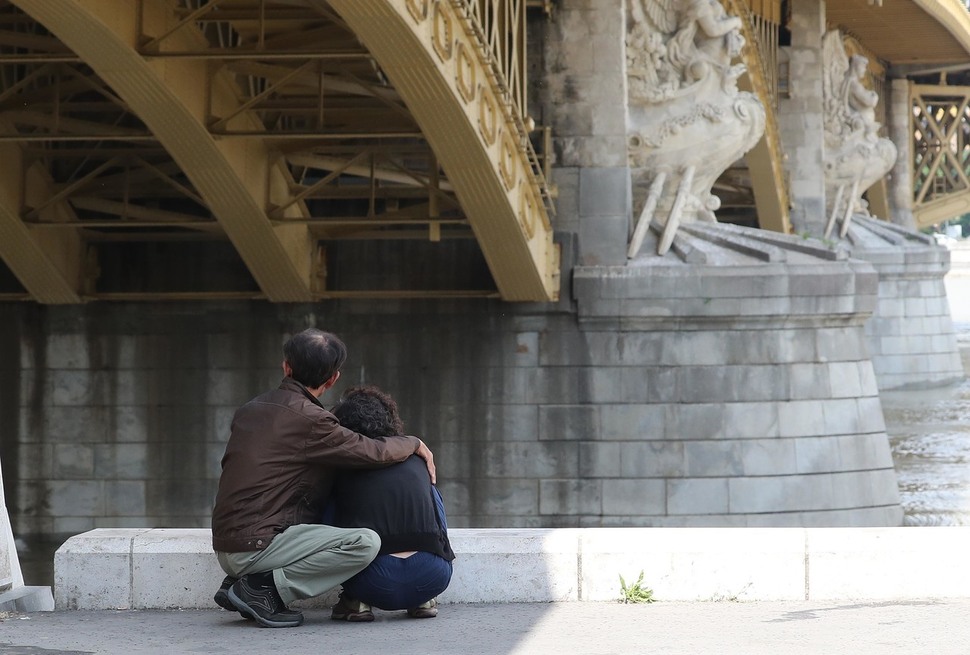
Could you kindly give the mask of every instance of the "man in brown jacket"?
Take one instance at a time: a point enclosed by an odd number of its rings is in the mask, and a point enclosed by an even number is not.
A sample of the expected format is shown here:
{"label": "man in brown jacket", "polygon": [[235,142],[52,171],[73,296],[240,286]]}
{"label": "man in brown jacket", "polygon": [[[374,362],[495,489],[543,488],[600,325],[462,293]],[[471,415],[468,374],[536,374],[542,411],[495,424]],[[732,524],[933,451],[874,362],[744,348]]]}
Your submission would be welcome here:
{"label": "man in brown jacket", "polygon": [[366,528],[347,529],[318,524],[337,468],[375,468],[399,462],[416,453],[426,461],[432,482],[436,481],[433,454],[420,439],[409,435],[371,439],[340,426],[336,418],[321,405],[318,399],[337,382],[347,349],[335,335],[310,328],[293,336],[284,346],[283,379],[279,387],[249,401],[234,413],[212,518],[212,542],[220,564],[227,576],[214,601],[225,609],[234,610],[266,627],[294,627],[303,623],[303,613],[287,608],[291,601],[320,595],[364,569],[378,553],[381,543],[376,533]]}

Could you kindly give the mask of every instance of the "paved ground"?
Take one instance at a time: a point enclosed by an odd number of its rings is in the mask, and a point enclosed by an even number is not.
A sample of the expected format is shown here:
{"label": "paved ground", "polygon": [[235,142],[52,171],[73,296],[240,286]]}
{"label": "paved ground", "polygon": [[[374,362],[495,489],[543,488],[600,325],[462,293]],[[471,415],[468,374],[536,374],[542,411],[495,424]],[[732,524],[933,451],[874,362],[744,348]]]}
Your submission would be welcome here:
{"label": "paved ground", "polygon": [[374,624],[331,623],[328,612],[307,611],[307,622],[299,628],[264,630],[225,611],[172,611],[64,612],[6,615],[0,618],[0,655],[59,655],[79,653],[290,653],[413,655],[566,655],[695,655],[703,653],[722,655],[867,655],[871,654],[964,655],[970,652],[970,599],[889,603],[790,602],[656,603],[649,605],[623,605],[615,603],[575,603],[442,606],[438,619],[409,620],[400,613],[379,613]]}

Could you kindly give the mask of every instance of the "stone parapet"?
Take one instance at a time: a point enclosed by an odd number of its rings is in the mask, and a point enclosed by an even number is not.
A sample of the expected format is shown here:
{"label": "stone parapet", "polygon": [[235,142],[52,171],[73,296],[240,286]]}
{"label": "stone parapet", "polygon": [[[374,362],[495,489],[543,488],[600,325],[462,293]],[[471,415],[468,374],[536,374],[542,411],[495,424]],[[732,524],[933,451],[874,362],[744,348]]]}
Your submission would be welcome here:
{"label": "stone parapet", "polygon": [[[564,602],[617,600],[621,597],[620,576],[630,585],[643,573],[642,586],[651,589],[657,601],[765,601],[769,600],[890,601],[969,597],[970,562],[964,555],[970,547],[970,527],[906,528],[605,528],[581,529],[453,529],[449,533],[457,557],[451,585],[438,599],[444,603]],[[209,529],[98,529],[70,538],[55,554],[55,596],[57,610],[213,608],[212,596],[224,576],[211,550]],[[335,591],[298,604],[304,607],[327,607],[337,599]]]}

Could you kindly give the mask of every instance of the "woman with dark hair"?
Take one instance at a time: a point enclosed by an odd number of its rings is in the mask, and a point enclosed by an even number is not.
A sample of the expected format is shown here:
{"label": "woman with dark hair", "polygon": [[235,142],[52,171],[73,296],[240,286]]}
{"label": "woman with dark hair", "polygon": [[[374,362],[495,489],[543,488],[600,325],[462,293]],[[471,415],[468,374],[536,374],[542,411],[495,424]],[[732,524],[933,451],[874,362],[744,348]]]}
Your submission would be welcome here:
{"label": "woman with dark hair", "polygon": [[[421,458],[413,456],[403,462],[385,468],[366,470],[346,470],[337,477],[332,494],[332,525],[340,527],[367,527],[378,533],[382,542],[379,554],[367,568],[344,583],[339,602],[333,607],[331,619],[363,622],[375,619],[370,606],[386,610],[407,610],[408,616],[415,618],[430,618],[437,615],[435,597],[446,589],[451,579],[453,554],[447,535],[447,525],[442,499],[430,479],[427,468]],[[333,411],[342,426],[371,438],[403,434],[404,428],[394,399],[375,386],[348,388]]]}

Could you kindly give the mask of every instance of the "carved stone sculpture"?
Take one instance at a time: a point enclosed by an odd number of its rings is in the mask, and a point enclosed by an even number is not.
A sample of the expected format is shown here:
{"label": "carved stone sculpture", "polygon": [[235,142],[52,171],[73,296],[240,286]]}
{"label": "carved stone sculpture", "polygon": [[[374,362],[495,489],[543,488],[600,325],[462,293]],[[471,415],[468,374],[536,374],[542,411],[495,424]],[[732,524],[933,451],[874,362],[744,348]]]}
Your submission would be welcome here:
{"label": "carved stone sculpture", "polygon": [[846,235],[853,213],[869,216],[868,205],[860,194],[886,174],[896,162],[897,150],[891,140],[877,136],[880,126],[874,115],[879,96],[863,84],[869,61],[859,54],[848,58],[840,31],[832,30],[823,37],[823,75],[825,154],[824,169],[827,205],[829,216],[824,235],[826,239],[830,236],[837,221],[841,218],[840,237]]}
{"label": "carved stone sculpture", "polygon": [[742,64],[732,64],[744,45],[740,18],[728,16],[718,0],[629,0],[629,17],[626,47],[628,90],[628,155],[635,189],[649,185],[645,200],[635,193],[637,204],[642,200],[642,211],[627,253],[630,258],[637,255],[650,223],[655,220],[664,226],[657,253],[663,255],[669,248],[679,223],[700,220],[716,222],[715,213],[721,202],[710,190],[719,175],[757,143],[765,128],[765,111],[754,94],[739,91],[736,80],[746,70]]}

